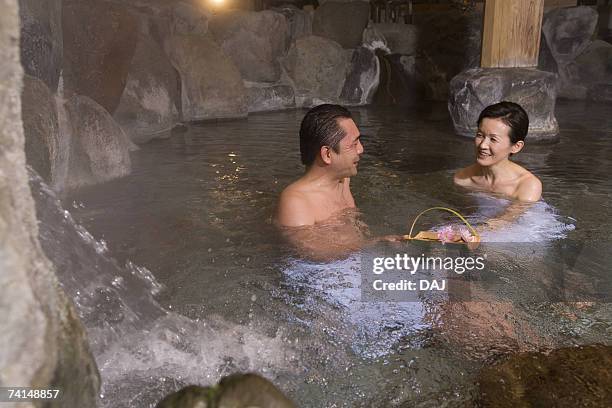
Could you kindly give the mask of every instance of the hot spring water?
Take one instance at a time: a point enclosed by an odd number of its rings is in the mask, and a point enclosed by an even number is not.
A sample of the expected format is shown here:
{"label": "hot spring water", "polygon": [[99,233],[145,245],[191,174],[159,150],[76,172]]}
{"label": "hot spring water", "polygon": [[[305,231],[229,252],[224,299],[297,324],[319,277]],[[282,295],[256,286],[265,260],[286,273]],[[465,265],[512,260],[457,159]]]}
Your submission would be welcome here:
{"label": "hot spring water", "polygon": [[[516,158],[541,177],[545,187],[544,202],[534,205],[509,228],[485,235],[488,272],[481,279],[502,312],[511,306],[509,317],[490,309],[462,310],[477,320],[465,323],[457,306],[446,307],[444,299],[426,298],[410,303],[360,302],[362,252],[328,264],[297,260],[278,238],[270,222],[276,198],[283,187],[300,173],[296,132],[302,112],[286,112],[252,116],[248,120],[194,126],[168,140],[149,143],[133,154],[134,172],[130,177],[78,191],[60,202],[34,175],[32,180],[43,248],[56,266],[62,286],[73,300],[86,326],[103,381],[101,404],[106,407],[150,407],[165,394],[191,383],[210,384],[235,371],[255,371],[271,379],[301,407],[458,405],[474,400],[477,391],[473,381],[481,366],[518,350],[600,342],[609,344],[612,322],[609,305],[599,303],[580,311],[560,302],[571,295],[608,291],[610,263],[607,255],[612,185],[606,174],[612,169],[611,125],[605,115],[587,108],[577,115],[575,106],[561,106],[562,141],[555,146],[530,146]],[[453,137],[445,111],[436,108],[423,118],[395,111],[358,109],[357,116],[366,146],[359,173],[352,184],[362,217],[374,234],[406,233],[407,225],[420,210],[436,205],[455,207],[475,221],[482,220],[508,202],[480,194],[467,194],[451,185],[452,170],[471,161],[471,142]],[[575,133],[595,115],[599,128]],[[381,245],[371,251],[404,251],[408,248]],[[440,226],[450,220],[430,217],[425,222]],[[477,341],[480,329],[489,342]],[[446,251],[443,247],[423,250]]]}

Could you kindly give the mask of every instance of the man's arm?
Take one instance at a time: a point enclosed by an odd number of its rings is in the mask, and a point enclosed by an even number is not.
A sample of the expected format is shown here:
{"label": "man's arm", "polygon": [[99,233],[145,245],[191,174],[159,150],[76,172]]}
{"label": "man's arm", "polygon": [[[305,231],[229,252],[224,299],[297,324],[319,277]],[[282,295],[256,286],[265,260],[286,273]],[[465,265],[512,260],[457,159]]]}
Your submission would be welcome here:
{"label": "man's arm", "polygon": [[306,198],[297,192],[285,191],[280,196],[276,217],[277,224],[282,227],[298,227],[311,225],[315,225],[315,220],[314,215]]}

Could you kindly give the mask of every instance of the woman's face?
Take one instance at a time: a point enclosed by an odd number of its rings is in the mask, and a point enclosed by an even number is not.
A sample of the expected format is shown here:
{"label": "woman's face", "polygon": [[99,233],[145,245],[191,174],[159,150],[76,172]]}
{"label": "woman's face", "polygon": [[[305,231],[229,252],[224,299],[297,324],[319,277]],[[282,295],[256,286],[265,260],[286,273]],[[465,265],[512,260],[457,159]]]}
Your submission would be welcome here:
{"label": "woman's face", "polygon": [[491,166],[507,159],[512,154],[517,153],[522,149],[523,145],[522,141],[512,144],[509,134],[511,129],[501,119],[495,118],[484,118],[481,122],[474,140],[476,149],[476,162],[482,166]]}

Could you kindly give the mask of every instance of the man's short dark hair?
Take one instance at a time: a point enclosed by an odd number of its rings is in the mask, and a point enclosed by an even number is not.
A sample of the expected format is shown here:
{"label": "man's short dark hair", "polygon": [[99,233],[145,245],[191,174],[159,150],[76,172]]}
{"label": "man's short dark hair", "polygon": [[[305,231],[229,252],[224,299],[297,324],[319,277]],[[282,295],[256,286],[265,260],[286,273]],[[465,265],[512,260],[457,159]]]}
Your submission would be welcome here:
{"label": "man's short dark hair", "polygon": [[322,146],[328,146],[337,153],[339,152],[339,143],[345,137],[345,133],[337,121],[344,118],[352,119],[351,113],[345,108],[339,105],[329,104],[323,104],[310,109],[302,120],[300,130],[300,150],[302,163],[306,166],[310,166],[315,160]]}
{"label": "man's short dark hair", "polygon": [[518,104],[513,102],[503,101],[489,106],[487,106],[480,114],[477,123],[479,127],[484,118],[499,119],[510,128],[509,136],[512,144],[516,143],[524,140],[528,132],[529,124],[529,120],[528,115],[524,109]]}

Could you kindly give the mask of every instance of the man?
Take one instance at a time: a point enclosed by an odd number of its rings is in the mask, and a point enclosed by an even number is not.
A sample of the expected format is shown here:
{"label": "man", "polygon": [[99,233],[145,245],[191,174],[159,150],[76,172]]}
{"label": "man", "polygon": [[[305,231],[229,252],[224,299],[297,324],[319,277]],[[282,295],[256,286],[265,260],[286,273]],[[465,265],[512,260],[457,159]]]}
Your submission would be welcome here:
{"label": "man", "polygon": [[324,221],[346,209],[354,208],[355,204],[350,188],[350,177],[357,174],[358,161],[364,150],[360,140],[360,133],[348,110],[340,105],[323,104],[311,109],[303,119],[300,130],[300,145],[301,161],[306,167],[305,174],[286,188],[281,194],[276,217],[277,223],[284,227],[296,227],[314,225]]}
{"label": "man", "polygon": [[359,159],[364,150],[360,140],[360,133],[348,110],[340,105],[323,104],[311,109],[303,119],[300,129],[300,145],[301,161],[306,167],[304,175],[284,189],[279,200],[275,220],[285,236],[298,250],[302,256],[317,260],[328,260],[345,256],[361,248],[370,241],[365,238],[367,227],[358,219],[354,201],[350,188],[350,177],[356,176]]}

